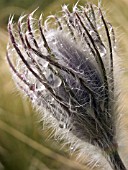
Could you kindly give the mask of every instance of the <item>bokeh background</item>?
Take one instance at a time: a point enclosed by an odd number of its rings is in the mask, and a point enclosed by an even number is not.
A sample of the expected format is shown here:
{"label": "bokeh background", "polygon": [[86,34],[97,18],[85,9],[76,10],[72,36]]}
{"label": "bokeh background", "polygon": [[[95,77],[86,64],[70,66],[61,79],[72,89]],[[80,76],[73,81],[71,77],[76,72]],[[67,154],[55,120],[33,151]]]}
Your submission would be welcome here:
{"label": "bokeh background", "polygon": [[[70,7],[78,1],[74,0],[0,0],[0,170],[66,170],[79,170],[80,168],[77,164],[73,159],[74,156],[70,157],[68,153],[68,147],[64,147],[58,142],[54,140],[50,136],[51,130],[43,129],[43,121],[40,122],[38,115],[34,109],[32,109],[31,104],[18,93],[12,80],[10,74],[8,65],[6,62],[6,46],[8,41],[7,24],[10,14],[15,14],[15,21],[22,14],[32,12],[35,8],[40,7],[36,13],[37,15],[43,11],[44,19],[48,14],[53,14],[57,11],[60,11],[63,4],[70,4]],[[119,103],[121,110],[121,114],[124,114],[123,125],[124,123],[125,128],[128,128],[128,105],[128,48],[128,0],[102,0],[102,5],[106,12],[108,20],[111,22],[115,29],[117,38],[118,46],[118,52],[120,56],[121,60],[122,70],[126,70],[124,71],[122,80],[118,81],[122,82],[121,87],[121,92],[123,97],[121,97]],[[122,154],[126,163],[128,158],[128,150],[125,143],[120,145],[122,148]],[[79,4],[84,4],[87,0],[81,0]],[[98,0],[93,1],[96,5]]]}

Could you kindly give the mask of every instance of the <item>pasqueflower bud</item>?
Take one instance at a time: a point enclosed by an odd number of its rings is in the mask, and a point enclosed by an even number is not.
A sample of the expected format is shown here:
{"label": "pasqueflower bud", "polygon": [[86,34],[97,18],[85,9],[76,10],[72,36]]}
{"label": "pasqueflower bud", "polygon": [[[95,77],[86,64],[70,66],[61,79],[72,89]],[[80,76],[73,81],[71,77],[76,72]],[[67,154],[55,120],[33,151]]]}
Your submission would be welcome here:
{"label": "pasqueflower bud", "polygon": [[114,31],[111,24],[107,22],[101,9],[93,5],[89,5],[77,7],[77,5],[74,6],[72,12],[69,11],[66,5],[62,7],[61,16],[53,15],[47,18],[42,26],[42,15],[38,20],[33,17],[35,11],[27,16],[21,16],[19,19],[17,25],[13,24],[13,17],[9,19],[8,30],[10,38],[10,42],[8,46],[7,55],[7,59],[10,66],[11,67],[14,80],[20,90],[21,89],[31,100],[33,105],[38,108],[47,124],[55,129],[55,134],[66,140],[72,144],[76,141],[82,142],[86,145],[88,143],[100,149],[106,156],[111,166],[115,170],[126,170],[117,152],[118,148],[115,136],[116,131],[113,112],[114,110],[114,86],[113,61],[115,42],[115,38]]}

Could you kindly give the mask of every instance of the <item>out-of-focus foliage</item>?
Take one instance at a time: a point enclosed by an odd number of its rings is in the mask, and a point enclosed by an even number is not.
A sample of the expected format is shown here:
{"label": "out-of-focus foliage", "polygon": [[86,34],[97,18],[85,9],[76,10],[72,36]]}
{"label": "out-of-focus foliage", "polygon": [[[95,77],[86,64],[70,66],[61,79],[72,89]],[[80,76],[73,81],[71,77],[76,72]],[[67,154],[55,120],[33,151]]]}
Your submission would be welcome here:
{"label": "out-of-focus foliage", "polygon": [[67,3],[71,5],[71,4],[75,4],[77,2],[76,0],[72,0],[70,3],[69,0],[62,1],[60,0],[1,0],[0,3],[0,22],[0,26],[4,26],[6,25],[8,20],[8,16],[11,14],[15,14],[16,17],[20,16],[21,14],[31,12],[38,7],[39,7],[38,13],[42,11],[45,16],[48,14],[50,14],[52,12],[59,11],[61,9],[61,5]]}
{"label": "out-of-focus foliage", "polygon": [[[58,170],[64,170],[79,169],[76,164],[68,159],[67,149],[60,150],[61,145],[58,143],[48,139],[51,132],[43,129],[43,121],[39,122],[39,119],[36,112],[32,109],[28,101],[24,99],[22,100],[21,95],[17,92],[13,82],[10,75],[9,68],[6,62],[6,45],[8,40],[8,36],[6,28],[8,19],[10,14],[15,14],[15,18],[17,21],[18,16],[24,13],[32,12],[35,8],[39,7],[38,14],[43,11],[44,17],[55,12],[60,11],[63,4],[74,4],[78,1],[74,0],[70,1],[71,0],[0,0],[0,170],[47,170],[51,169]],[[102,0],[103,7],[107,12],[108,19],[112,24],[115,28],[117,36],[119,49],[119,53],[124,61],[120,63],[126,71],[124,75],[128,80],[128,50],[127,46],[128,38],[128,0]],[[125,94],[120,102],[123,106],[122,113],[124,112],[127,123],[128,121],[128,105],[127,107],[128,97],[128,81],[122,82],[122,94]],[[128,154],[128,149],[124,154],[124,158],[127,163],[128,162],[125,158]],[[84,4],[86,2],[84,0],[80,0],[80,4]],[[95,3],[97,1],[91,1]]]}

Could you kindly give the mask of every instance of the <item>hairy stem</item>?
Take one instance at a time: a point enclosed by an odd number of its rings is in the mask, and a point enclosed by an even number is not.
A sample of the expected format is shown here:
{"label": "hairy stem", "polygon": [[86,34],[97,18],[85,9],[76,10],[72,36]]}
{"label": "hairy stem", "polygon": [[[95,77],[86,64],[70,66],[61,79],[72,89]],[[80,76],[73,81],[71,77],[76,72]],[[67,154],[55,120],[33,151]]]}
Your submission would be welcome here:
{"label": "hairy stem", "polygon": [[118,152],[119,151],[116,151],[114,152],[109,155],[110,161],[111,166],[113,170],[127,170],[119,155]]}

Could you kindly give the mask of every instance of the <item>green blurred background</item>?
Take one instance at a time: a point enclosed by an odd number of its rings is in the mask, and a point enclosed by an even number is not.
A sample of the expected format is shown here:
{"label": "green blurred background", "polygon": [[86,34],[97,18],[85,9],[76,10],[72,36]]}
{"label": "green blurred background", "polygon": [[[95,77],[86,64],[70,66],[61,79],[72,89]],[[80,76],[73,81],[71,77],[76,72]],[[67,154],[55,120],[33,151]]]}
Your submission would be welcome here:
{"label": "green blurred background", "polygon": [[[70,7],[78,1],[74,0],[0,0],[0,170],[65,170],[80,169],[77,164],[77,163],[70,159],[69,160],[68,148],[59,149],[63,146],[53,139],[48,139],[50,134],[51,134],[51,130],[47,130],[43,129],[43,121],[39,122],[38,114],[32,109],[30,104],[27,100],[23,99],[21,95],[17,91],[13,82],[10,75],[9,68],[6,62],[6,47],[8,39],[7,28],[7,24],[10,14],[15,14],[15,20],[22,14],[32,12],[35,8],[40,7],[37,13],[43,12],[45,18],[48,14],[53,14],[57,11],[60,11],[63,4],[70,4]],[[127,75],[128,67],[128,0],[103,0],[102,3],[103,7],[107,13],[107,17],[114,27],[115,28],[118,41],[119,54],[120,54],[122,62],[121,63],[125,71],[124,78],[128,79],[128,73]],[[125,114],[125,120],[127,120],[127,110],[128,94],[127,89],[128,85],[128,81],[122,82],[122,94],[125,94],[122,102],[123,108],[122,110]],[[128,152],[124,152],[124,157],[128,157]],[[81,0],[79,4],[83,4],[87,1]],[[95,0],[94,3],[97,4],[97,0]]]}

